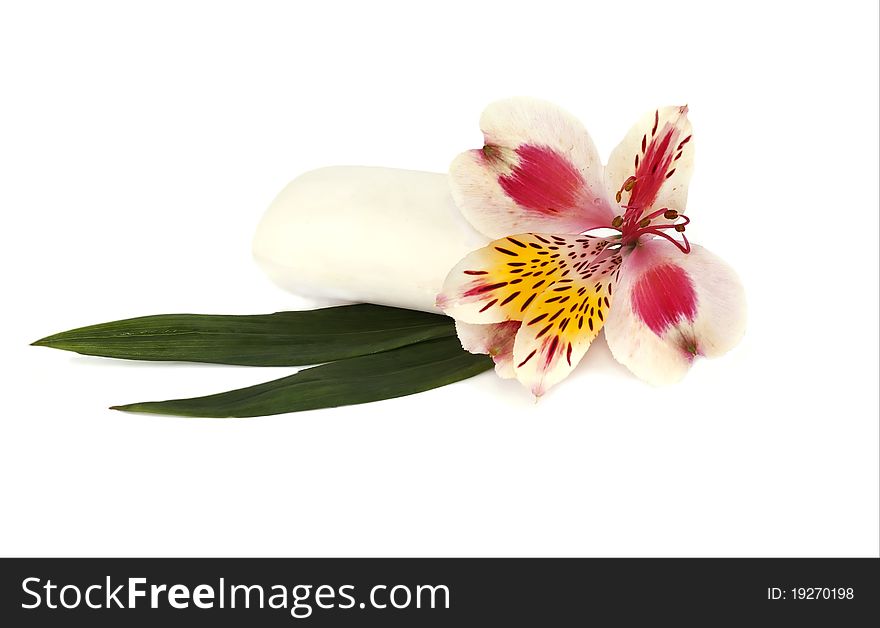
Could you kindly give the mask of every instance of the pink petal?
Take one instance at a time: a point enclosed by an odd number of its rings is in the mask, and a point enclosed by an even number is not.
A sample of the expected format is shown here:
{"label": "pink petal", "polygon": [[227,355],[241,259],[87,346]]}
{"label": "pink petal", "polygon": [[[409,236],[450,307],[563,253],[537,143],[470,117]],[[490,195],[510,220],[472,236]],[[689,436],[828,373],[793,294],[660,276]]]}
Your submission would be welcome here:
{"label": "pink petal", "polygon": [[477,354],[488,354],[494,359],[496,373],[501,377],[507,379],[515,377],[513,361],[513,353],[514,339],[521,324],[519,321],[509,321],[502,323],[481,325],[456,321],[456,331],[463,348],[467,351]]}
{"label": "pink petal", "polygon": [[631,304],[634,311],[655,334],[661,335],[670,327],[681,321],[693,321],[696,317],[697,296],[691,279],[681,266],[669,263],[662,263],[647,269],[633,282]]}
{"label": "pink petal", "polygon": [[534,99],[516,98],[493,103],[484,111],[480,122],[485,140],[484,148],[461,153],[450,166],[450,181],[453,197],[464,215],[478,231],[492,238],[529,231],[557,233],[580,233],[589,229],[609,225],[615,214],[605,192],[602,165],[591,139],[579,121],[555,105]]}
{"label": "pink petal", "polygon": [[[605,174],[609,196],[615,197],[620,192],[621,198],[620,203],[627,207],[627,217],[635,216],[634,221],[652,209],[668,208],[684,212],[687,199],[688,185],[693,167],[693,143],[691,122],[687,119],[687,106],[661,107],[644,115],[631,129],[610,156]],[[622,188],[632,181],[629,192]],[[663,222],[662,217],[654,222]]]}
{"label": "pink petal", "polygon": [[605,327],[606,339],[614,357],[642,379],[653,384],[663,384],[678,381],[684,376],[696,356],[714,357],[724,354],[738,343],[744,332],[746,319],[744,290],[735,272],[720,259],[701,247],[693,245],[690,254],[684,254],[664,240],[655,239],[638,246],[623,262],[615,302]]}

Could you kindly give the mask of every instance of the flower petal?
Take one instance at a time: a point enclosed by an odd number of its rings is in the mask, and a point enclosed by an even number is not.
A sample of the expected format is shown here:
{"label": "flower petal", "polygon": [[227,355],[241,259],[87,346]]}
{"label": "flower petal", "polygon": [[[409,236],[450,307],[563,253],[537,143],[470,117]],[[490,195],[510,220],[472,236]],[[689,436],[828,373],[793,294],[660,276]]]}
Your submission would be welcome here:
{"label": "flower petal", "polygon": [[582,268],[576,275],[559,280],[554,286],[544,291],[526,311],[522,326],[517,333],[513,351],[517,379],[538,396],[563,379],[575,368],[604,324],[609,314],[622,259],[617,251],[609,251]]}
{"label": "flower petal", "polygon": [[686,205],[688,187],[694,159],[691,122],[687,118],[687,106],[662,107],[646,114],[631,129],[610,156],[605,173],[609,196],[616,197],[620,192],[620,203],[627,208],[626,219],[637,220],[646,212],[652,209],[668,208],[683,212]]}
{"label": "flower petal", "polygon": [[593,275],[588,264],[610,244],[610,240],[589,236],[567,236],[532,234],[520,234],[493,241],[487,246],[471,253],[455,266],[447,277],[441,293],[437,299],[437,305],[447,314],[460,321],[479,324],[498,323],[510,320],[522,320],[527,310],[539,295],[560,281],[571,281],[570,277]]}
{"label": "flower petal", "polygon": [[655,239],[637,247],[623,262],[616,302],[608,318],[605,330],[606,339],[614,357],[642,379],[655,385],[676,382],[684,376],[696,356],[716,357],[723,354],[738,343],[745,330],[745,298],[742,286],[735,272],[724,262],[704,248],[693,245],[689,254],[684,254],[663,240]]}
{"label": "flower petal", "polygon": [[610,225],[614,211],[605,190],[602,165],[592,140],[580,122],[570,114],[550,103],[526,98],[514,98],[493,103],[484,111],[480,123],[485,139],[484,148],[461,153],[451,164],[449,173],[453,198],[467,220],[479,231],[491,238],[528,231],[564,233],[579,233],[597,227]]}
{"label": "flower petal", "polygon": [[456,331],[463,348],[471,353],[484,354],[490,355],[494,360],[496,373],[501,377],[507,379],[514,378],[513,354],[514,338],[521,325],[520,321],[511,321],[486,325],[474,324],[456,321]]}

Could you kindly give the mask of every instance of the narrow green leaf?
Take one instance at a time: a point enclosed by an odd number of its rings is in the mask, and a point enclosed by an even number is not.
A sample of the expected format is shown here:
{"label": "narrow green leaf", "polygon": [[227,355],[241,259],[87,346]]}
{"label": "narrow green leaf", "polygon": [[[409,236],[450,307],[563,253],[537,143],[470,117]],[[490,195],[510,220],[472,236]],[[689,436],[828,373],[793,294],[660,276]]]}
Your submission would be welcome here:
{"label": "narrow green leaf", "polygon": [[453,320],[445,316],[410,310],[367,304],[357,304],[306,311],[281,312],[265,315],[219,315],[173,314],[140,317],[94,325],[63,332],[38,340],[34,344],[90,355],[135,360],[203,362],[255,366],[297,366],[315,364],[375,353],[435,338],[455,336]]}
{"label": "narrow green leaf", "polygon": [[114,410],[195,417],[252,417],[364,403],[413,394],[465,379],[492,368],[493,362],[488,356],[470,354],[462,349],[456,336],[432,340],[371,355],[352,358],[305,369],[293,375],[254,386],[202,397],[114,406]]}

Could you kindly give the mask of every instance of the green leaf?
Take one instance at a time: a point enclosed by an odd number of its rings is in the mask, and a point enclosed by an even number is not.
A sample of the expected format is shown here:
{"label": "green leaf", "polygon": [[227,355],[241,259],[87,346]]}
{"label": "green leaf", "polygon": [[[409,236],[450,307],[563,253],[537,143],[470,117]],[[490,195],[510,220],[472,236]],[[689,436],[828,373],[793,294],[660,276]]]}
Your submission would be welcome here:
{"label": "green leaf", "polygon": [[445,316],[410,310],[366,304],[357,304],[306,311],[281,312],[265,315],[218,315],[172,314],[140,317],[84,327],[46,337],[32,344],[76,352],[80,354],[136,360],[202,362],[254,366],[297,366],[321,363],[375,353],[431,339],[455,335],[454,321]]}
{"label": "green leaf", "polygon": [[465,379],[492,368],[493,362],[488,356],[470,354],[462,349],[456,336],[432,340],[371,355],[353,358],[305,369],[293,375],[254,386],[202,397],[114,406],[114,410],[195,417],[252,417],[364,403],[413,394]]}

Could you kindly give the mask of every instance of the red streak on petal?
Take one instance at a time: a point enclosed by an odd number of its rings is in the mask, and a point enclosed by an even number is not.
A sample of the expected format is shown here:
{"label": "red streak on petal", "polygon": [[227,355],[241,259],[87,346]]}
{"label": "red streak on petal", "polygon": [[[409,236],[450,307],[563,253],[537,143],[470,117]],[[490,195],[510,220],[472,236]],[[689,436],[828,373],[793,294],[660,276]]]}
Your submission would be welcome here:
{"label": "red streak on petal", "polygon": [[667,328],[676,324],[683,319],[693,321],[697,311],[697,298],[690,276],[681,267],[671,264],[663,264],[647,269],[636,282],[631,293],[631,302],[634,311],[655,334],[661,335]]}
{"label": "red streak on petal", "polygon": [[545,342],[544,357],[544,363],[543,368],[548,369],[556,357],[557,351],[559,347],[559,336],[555,336]]}
{"label": "red streak on petal", "polygon": [[521,145],[516,150],[519,161],[510,174],[499,176],[499,183],[504,190],[517,204],[528,209],[545,214],[554,215],[577,206],[585,183],[577,169],[564,157],[550,148],[531,145]]}
{"label": "red streak on petal", "polygon": [[629,208],[640,211],[649,208],[655,200],[664,181],[674,157],[674,151],[671,146],[678,135],[677,129],[671,124],[666,124],[659,135],[653,139],[647,147],[644,157],[635,172],[636,181],[627,204]]}
{"label": "red streak on petal", "polygon": [[[483,294],[508,285],[508,282],[499,282],[494,284],[482,283],[476,284],[472,287],[464,292],[462,296],[465,297],[469,297]],[[488,298],[488,294],[486,298]]]}

